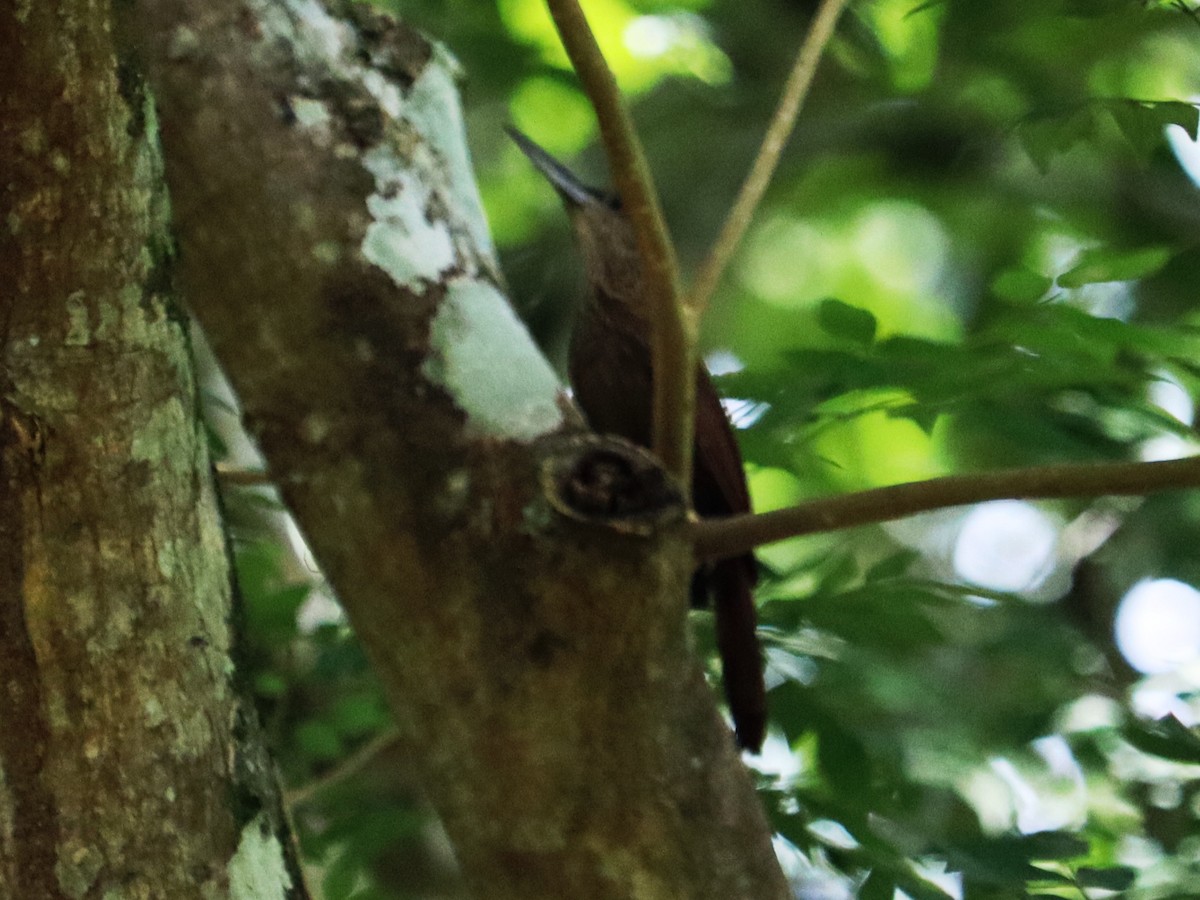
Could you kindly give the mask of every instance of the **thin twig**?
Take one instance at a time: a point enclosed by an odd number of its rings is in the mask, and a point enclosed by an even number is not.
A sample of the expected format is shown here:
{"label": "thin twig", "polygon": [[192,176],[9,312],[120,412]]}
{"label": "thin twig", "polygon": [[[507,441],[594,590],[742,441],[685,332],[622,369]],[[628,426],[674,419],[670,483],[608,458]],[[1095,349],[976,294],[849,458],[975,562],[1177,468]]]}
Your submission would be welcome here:
{"label": "thin twig", "polygon": [[740,555],[753,548],[791,537],[889,521],[933,510],[1001,499],[1048,499],[1150,494],[1159,491],[1200,487],[1200,456],[1169,461],[1045,466],[975,475],[957,475],[824,498],[767,513],[697,521],[692,527],[697,559],[709,561]]}
{"label": "thin twig", "polygon": [[701,317],[717,287],[734,252],[742,240],[776,168],[783,149],[792,133],[797,117],[810,88],[823,52],[832,36],[838,19],[848,0],[823,0],[800,48],[776,110],[753,165],[725,222],[686,299],[686,308],[697,320]]}
{"label": "thin twig", "polygon": [[360,771],[381,754],[392,747],[398,739],[398,731],[392,727],[369,740],[349,756],[339,762],[339,764],[319,777],[296,788],[285,792],[284,801],[289,808],[295,808],[308,802],[331,785],[344,780]]}
{"label": "thin twig", "polygon": [[695,392],[696,321],[686,314],[680,295],[676,258],[645,158],[628,112],[622,100],[613,75],[576,0],[546,0],[566,52],[595,111],[614,183],[633,226],[653,305],[651,334],[654,383],[652,448],[666,469],[687,486],[690,481]]}

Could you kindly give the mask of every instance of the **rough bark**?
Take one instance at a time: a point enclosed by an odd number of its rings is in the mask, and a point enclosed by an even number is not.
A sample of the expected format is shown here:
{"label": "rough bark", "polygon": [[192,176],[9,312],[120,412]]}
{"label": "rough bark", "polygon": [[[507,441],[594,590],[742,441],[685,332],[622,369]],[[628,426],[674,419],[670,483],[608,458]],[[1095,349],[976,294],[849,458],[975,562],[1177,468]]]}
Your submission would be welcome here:
{"label": "rough bark", "polygon": [[287,867],[291,853],[278,818],[269,814],[275,778],[231,682],[230,574],[198,411],[183,318],[171,297],[167,212],[151,104],[134,70],[116,63],[107,3],[48,0],[0,7],[0,161],[3,219],[0,253],[0,899],[15,900],[98,897],[161,898],[256,896],[304,896]]}
{"label": "rough bark", "polygon": [[160,106],[167,166],[188,296],[240,396],[247,421],[384,684],[401,732],[476,894],[492,898],[772,898],[788,896],[761,808],[688,643],[685,593],[692,562],[679,500],[641,453],[623,444],[582,436],[555,378],[504,299],[463,144],[450,59],[408,29],[350,5],[353,22],[332,18],[315,2],[142,0],[132,8],[127,30],[141,45]]}

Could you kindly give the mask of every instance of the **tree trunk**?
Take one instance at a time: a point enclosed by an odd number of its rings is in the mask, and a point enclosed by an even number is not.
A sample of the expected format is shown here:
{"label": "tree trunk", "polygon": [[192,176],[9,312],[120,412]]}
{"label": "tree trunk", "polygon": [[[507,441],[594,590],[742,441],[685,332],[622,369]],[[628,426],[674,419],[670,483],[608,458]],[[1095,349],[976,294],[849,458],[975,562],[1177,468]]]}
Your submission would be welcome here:
{"label": "tree trunk", "polygon": [[106,5],[51,0],[0,7],[0,163],[5,221],[0,246],[0,785],[0,898],[7,900],[117,896],[132,898],[244,897],[270,885],[270,896],[302,897],[269,763],[232,682],[230,566],[220,526],[182,316],[171,293],[171,245],[153,107],[134,69],[116,63]]}

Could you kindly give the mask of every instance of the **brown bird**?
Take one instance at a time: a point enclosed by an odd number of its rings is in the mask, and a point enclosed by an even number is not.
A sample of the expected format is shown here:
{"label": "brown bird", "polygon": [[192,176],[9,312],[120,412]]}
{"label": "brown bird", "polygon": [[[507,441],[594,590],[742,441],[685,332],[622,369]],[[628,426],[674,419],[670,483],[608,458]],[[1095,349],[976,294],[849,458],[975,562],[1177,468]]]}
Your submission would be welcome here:
{"label": "brown bird", "polygon": [[[509,128],[508,133],[558,193],[571,220],[585,266],[589,290],[571,333],[568,373],[575,397],[594,431],[617,435],[646,448],[650,446],[652,429],[652,364],[648,299],[634,232],[616,196],[583,185],[574,174],[519,131]],[[710,595],[714,601],[717,642],[723,670],[725,691],[739,747],[759,752],[765,734],[766,704],[761,652],[756,633],[756,609],[752,592],[758,576],[754,555],[749,554],[701,567],[692,582],[692,605],[705,605]],[[751,511],[742,458],[729,421],[705,365],[696,364],[696,401],[692,500],[695,511],[703,517],[718,517]]]}

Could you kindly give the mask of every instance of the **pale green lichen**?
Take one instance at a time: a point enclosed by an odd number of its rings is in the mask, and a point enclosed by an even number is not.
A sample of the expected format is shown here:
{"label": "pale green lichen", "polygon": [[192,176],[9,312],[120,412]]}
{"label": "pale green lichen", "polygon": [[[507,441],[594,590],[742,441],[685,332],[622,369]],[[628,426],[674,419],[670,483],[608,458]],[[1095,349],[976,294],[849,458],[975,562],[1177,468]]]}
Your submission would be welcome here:
{"label": "pale green lichen", "polygon": [[331,116],[325,104],[320,101],[300,96],[289,97],[289,104],[297,122],[301,127],[327,129],[331,121]]}
{"label": "pale green lichen", "polygon": [[476,433],[526,441],[559,427],[563,417],[558,402],[560,385],[556,376],[501,293],[487,282],[463,279],[448,282],[447,291],[431,327],[431,354],[423,370],[426,377],[444,387],[468,417],[467,427]]}
{"label": "pale green lichen", "polygon": [[35,123],[21,131],[18,137],[18,145],[23,153],[31,157],[40,156],[42,152],[48,145],[47,133],[41,123]]}
{"label": "pale green lichen", "polygon": [[452,197],[451,207],[458,221],[467,230],[474,253],[486,261],[487,268],[496,269],[495,252],[482,203],[476,187],[466,142],[463,137],[465,131],[455,77],[459,66],[450,53],[435,41],[433,57],[407,95],[403,114],[430,145],[442,168],[443,177]]}
{"label": "pale green lichen", "polygon": [[363,163],[376,179],[376,192],[367,198],[367,206],[372,218],[363,241],[362,250],[366,259],[383,269],[396,283],[412,285],[420,280],[435,281],[454,261],[454,250],[449,230],[444,222],[430,219],[426,212],[430,199],[429,189],[407,171],[401,160],[387,147],[375,147],[364,156]]}
{"label": "pale green lichen", "polygon": [[266,825],[265,818],[260,814],[243,827],[238,847],[227,868],[230,900],[284,900],[292,884],[286,867],[282,844]]}
{"label": "pale green lichen", "polygon": [[317,261],[327,265],[334,265],[341,257],[341,247],[336,242],[330,241],[323,241],[314,245],[312,252],[314,257]]}
{"label": "pale green lichen", "polygon": [[302,439],[307,443],[313,445],[320,444],[331,433],[332,425],[328,418],[319,414],[310,414],[303,419],[300,424],[300,431]]}
{"label": "pale green lichen", "polygon": [[[498,272],[495,253],[468,157],[455,78],[458,67],[450,54],[435,43],[433,56],[407,90],[357,59],[354,31],[314,0],[286,0],[276,3],[251,0],[264,36],[262,47],[274,47],[279,37],[289,46],[299,67],[363,87],[392,122],[408,122],[412,130],[386,126],[384,140],[364,153],[362,163],[375,178],[375,189],[366,201],[371,220],[361,246],[365,258],[388,273],[397,283],[419,289],[423,282],[437,282],[447,270]],[[300,126],[322,131],[331,117],[327,106],[316,100],[294,96],[289,100]],[[409,138],[414,132],[420,139],[414,143]]]}
{"label": "pale green lichen", "polygon": [[176,541],[168,539],[155,545],[155,561],[160,575],[167,581],[171,579],[186,557],[186,551],[181,559],[180,549]]}
{"label": "pale green lichen", "polygon": [[332,69],[348,56],[346,49],[349,43],[349,29],[344,23],[330,15],[327,9],[316,0],[283,0],[277,3],[266,0],[256,0],[248,4],[255,12],[264,38],[260,45],[267,52],[275,47],[278,38],[288,45],[295,54],[297,63],[304,68]]}
{"label": "pale green lichen", "polygon": [[104,860],[102,854],[93,848],[81,845],[78,840],[70,840],[59,847],[57,860],[54,867],[56,879],[64,895],[75,900],[81,900],[90,890],[101,870]]}
{"label": "pale green lichen", "polygon": [[63,342],[69,346],[87,346],[92,339],[89,310],[85,294],[81,291],[77,291],[67,296],[65,304],[68,317],[68,331]]}
{"label": "pale green lichen", "polygon": [[162,476],[168,473],[188,473],[194,468],[194,445],[190,438],[188,412],[179,398],[173,397],[155,406],[136,430],[130,444],[130,456],[132,460],[150,463],[155,469],[157,475]]}
{"label": "pale green lichen", "polygon": [[149,727],[153,728],[163,724],[170,720],[160,701],[155,697],[147,697],[143,703],[143,711],[146,723]]}

